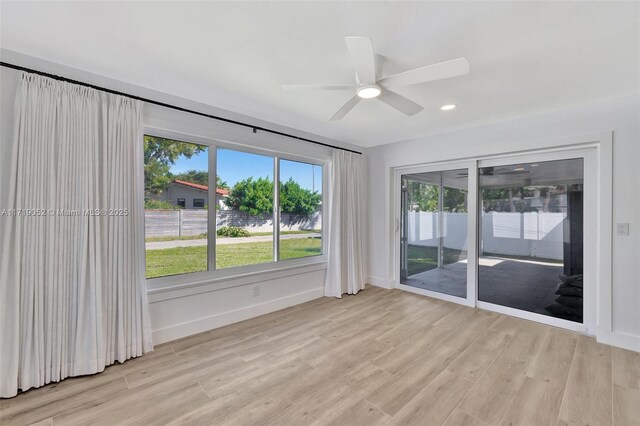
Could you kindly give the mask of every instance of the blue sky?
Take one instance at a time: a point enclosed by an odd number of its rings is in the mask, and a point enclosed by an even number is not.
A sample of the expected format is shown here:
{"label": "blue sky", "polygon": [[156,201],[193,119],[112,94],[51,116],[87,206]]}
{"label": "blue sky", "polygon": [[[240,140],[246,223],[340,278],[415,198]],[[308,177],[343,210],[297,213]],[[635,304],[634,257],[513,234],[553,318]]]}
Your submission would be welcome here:
{"label": "blue sky", "polygon": [[[217,160],[217,174],[232,187],[236,182],[251,176],[255,178],[266,177],[273,179],[273,159],[269,157],[226,149],[218,149]],[[286,160],[281,160],[280,172],[282,181],[286,181],[291,177],[303,187],[321,193],[322,171],[321,166],[315,166],[305,163]],[[171,168],[173,175],[189,170],[208,170],[208,153],[205,151],[188,159],[181,156]]]}

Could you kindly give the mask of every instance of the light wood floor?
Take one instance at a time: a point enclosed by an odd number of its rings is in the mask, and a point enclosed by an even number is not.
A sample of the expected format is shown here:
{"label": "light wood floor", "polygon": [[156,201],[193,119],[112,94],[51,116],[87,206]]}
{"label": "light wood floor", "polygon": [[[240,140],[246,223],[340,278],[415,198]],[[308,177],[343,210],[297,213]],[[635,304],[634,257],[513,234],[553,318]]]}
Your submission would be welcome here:
{"label": "light wood floor", "polygon": [[0,424],[168,424],[293,425],[320,424],[355,425],[385,424],[456,425],[640,425],[640,354],[595,343],[595,339],[550,327],[399,291],[369,287],[358,295],[337,299],[326,298],[159,346],[153,353],[106,369],[103,374],[66,380],[1,401]]}

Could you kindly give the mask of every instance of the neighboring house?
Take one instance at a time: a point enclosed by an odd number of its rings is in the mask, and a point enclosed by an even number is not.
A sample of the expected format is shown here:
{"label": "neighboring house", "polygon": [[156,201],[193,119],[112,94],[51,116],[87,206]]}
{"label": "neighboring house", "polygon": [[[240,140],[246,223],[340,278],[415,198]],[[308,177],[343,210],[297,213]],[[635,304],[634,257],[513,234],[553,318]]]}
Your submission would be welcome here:
{"label": "neighboring house", "polygon": [[[202,185],[180,180],[174,180],[167,188],[165,192],[165,200],[170,202],[175,205],[180,206],[186,209],[203,209],[207,205],[208,191],[208,186]],[[227,208],[223,201],[229,194],[228,190],[220,188],[216,188],[216,202],[220,209],[225,209]]]}

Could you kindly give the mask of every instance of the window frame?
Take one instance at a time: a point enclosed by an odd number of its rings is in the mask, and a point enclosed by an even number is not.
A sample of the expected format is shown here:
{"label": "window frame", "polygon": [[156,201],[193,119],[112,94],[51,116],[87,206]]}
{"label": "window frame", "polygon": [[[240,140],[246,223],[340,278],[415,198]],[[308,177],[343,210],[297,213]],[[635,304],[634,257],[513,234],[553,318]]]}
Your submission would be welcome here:
{"label": "window frame", "polygon": [[177,206],[179,207],[186,208],[186,199],[184,198],[177,198],[176,203]]}
{"label": "window frame", "polygon": [[[198,272],[186,273],[146,279],[148,291],[166,291],[179,288],[218,283],[217,287],[226,288],[241,285],[231,282],[225,283],[221,281],[238,279],[263,273],[283,271],[308,267],[314,265],[326,265],[328,241],[326,232],[328,224],[328,215],[325,211],[328,198],[328,173],[331,162],[330,158],[321,158],[283,152],[279,150],[262,148],[242,143],[214,137],[204,137],[145,125],[143,135],[172,139],[182,142],[204,145],[208,148],[209,189],[216,186],[217,166],[217,148],[221,148],[270,157],[273,161],[274,173],[274,209],[272,213],[274,230],[273,235],[273,261],[257,264],[215,269],[216,210],[209,209],[208,220],[207,234],[208,268],[214,264],[214,269]],[[279,260],[280,229],[279,186],[280,175],[279,169],[280,159],[307,163],[322,167],[322,242],[320,254],[285,260]],[[216,202],[216,191],[209,190],[208,195],[208,206]],[[145,250],[145,269],[146,267],[146,248]]]}
{"label": "window frame", "polygon": [[[194,198],[192,202],[193,206],[191,206],[195,209],[196,208],[200,208],[204,209],[206,204],[204,198]],[[201,207],[200,205],[196,206],[196,201],[201,201],[202,203]]]}

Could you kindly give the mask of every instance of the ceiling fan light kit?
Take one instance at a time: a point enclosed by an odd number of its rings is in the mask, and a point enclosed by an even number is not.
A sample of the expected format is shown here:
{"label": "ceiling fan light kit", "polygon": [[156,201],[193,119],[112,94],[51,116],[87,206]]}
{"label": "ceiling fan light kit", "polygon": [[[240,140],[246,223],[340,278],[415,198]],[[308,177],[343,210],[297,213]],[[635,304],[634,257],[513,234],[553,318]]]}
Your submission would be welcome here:
{"label": "ceiling fan light kit", "polygon": [[[393,88],[428,82],[469,74],[469,62],[464,58],[460,58],[419,68],[378,79],[376,75],[375,57],[371,40],[364,37],[349,36],[344,39],[355,70],[356,85],[352,86],[338,85],[282,85],[283,90],[348,90],[356,92],[330,119],[332,121],[341,119],[363,99],[370,99],[377,98],[388,105],[408,116],[412,116],[423,110],[423,107],[399,94],[389,89]],[[446,105],[440,108],[444,111],[453,109],[456,105]]]}
{"label": "ceiling fan light kit", "polygon": [[381,94],[381,88],[376,84],[370,85],[363,85],[357,88],[357,94],[360,98],[365,99],[369,99],[377,97]]}

